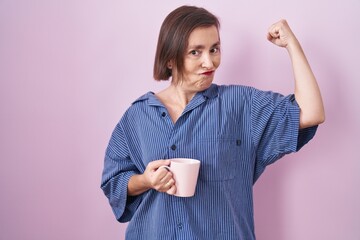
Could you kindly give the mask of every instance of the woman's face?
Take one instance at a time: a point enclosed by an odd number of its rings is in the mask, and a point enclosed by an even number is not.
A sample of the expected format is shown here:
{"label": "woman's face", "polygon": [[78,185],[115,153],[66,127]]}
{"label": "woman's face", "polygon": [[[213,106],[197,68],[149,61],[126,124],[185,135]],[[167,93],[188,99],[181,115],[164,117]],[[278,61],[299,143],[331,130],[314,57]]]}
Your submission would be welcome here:
{"label": "woman's face", "polygon": [[[184,71],[181,79],[173,79],[178,83],[187,90],[192,91],[201,91],[206,89],[210,86],[212,82],[214,77],[215,71],[220,64],[221,59],[220,44],[220,40],[218,30],[216,26],[210,26],[212,27],[196,28],[190,35],[188,41],[188,47],[186,50],[184,60]],[[176,76],[181,76],[180,74]]]}

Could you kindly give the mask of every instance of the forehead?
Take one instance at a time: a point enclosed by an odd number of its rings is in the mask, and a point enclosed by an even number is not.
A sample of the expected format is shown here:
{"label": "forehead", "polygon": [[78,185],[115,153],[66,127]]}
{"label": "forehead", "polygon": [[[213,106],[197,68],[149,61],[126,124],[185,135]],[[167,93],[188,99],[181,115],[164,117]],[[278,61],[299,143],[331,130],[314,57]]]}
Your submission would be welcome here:
{"label": "forehead", "polygon": [[220,41],[219,34],[218,30],[216,26],[211,26],[209,27],[200,27],[193,30],[190,35],[188,41],[188,45],[189,47],[201,45],[204,46],[211,46],[219,42]]}

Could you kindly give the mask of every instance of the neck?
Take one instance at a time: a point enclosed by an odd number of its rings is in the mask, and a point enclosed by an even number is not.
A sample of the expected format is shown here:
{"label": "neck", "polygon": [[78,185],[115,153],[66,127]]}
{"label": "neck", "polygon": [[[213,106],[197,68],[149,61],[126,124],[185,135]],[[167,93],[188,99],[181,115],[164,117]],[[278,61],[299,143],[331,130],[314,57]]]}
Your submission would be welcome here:
{"label": "neck", "polygon": [[181,84],[176,84],[178,85],[172,84],[171,84],[168,89],[174,101],[184,108],[185,108],[188,103],[189,103],[196,93],[197,92],[188,91],[181,86]]}

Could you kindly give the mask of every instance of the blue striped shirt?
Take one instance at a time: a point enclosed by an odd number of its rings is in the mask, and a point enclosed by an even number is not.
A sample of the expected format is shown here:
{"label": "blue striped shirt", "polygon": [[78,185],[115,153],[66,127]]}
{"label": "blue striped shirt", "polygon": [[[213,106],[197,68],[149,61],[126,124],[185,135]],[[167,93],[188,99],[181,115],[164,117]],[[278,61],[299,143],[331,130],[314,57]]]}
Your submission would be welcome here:
{"label": "blue striped shirt", "polygon": [[[181,239],[185,240],[194,239],[235,239],[250,240],[255,239],[253,213],[253,185],[267,166],[286,154],[297,151],[314,136],[317,126],[299,130],[299,108],[293,95],[285,96],[273,92],[261,91],[251,87],[241,86],[220,86],[213,84],[207,90],[197,93],[186,107],[179,119],[174,124],[164,106],[151,91],[136,100],[124,114],[114,130],[106,151],[101,187],[108,199],[118,222],[129,222],[126,232],[126,239]],[[198,183],[194,197],[185,198],[177,197],[151,190],[135,197],[127,196],[127,185],[131,175],[143,173],[148,163],[154,160],[174,158],[178,157],[193,158],[201,160]]]}

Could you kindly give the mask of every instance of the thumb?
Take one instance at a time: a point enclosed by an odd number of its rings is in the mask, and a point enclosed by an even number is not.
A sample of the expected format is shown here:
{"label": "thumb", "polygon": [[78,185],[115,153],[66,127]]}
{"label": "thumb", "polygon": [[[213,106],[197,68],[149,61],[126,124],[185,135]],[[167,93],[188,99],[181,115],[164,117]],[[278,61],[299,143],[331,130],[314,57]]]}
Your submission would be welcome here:
{"label": "thumb", "polygon": [[269,33],[267,33],[267,38],[271,43],[274,39],[274,37]]}
{"label": "thumb", "polygon": [[267,40],[273,43],[273,44],[277,44],[277,41],[280,39],[278,37],[271,35],[273,34],[268,33],[267,36]]}
{"label": "thumb", "polygon": [[268,36],[271,36],[273,38],[279,38],[280,34],[280,30],[278,25],[274,24],[268,29]]}

